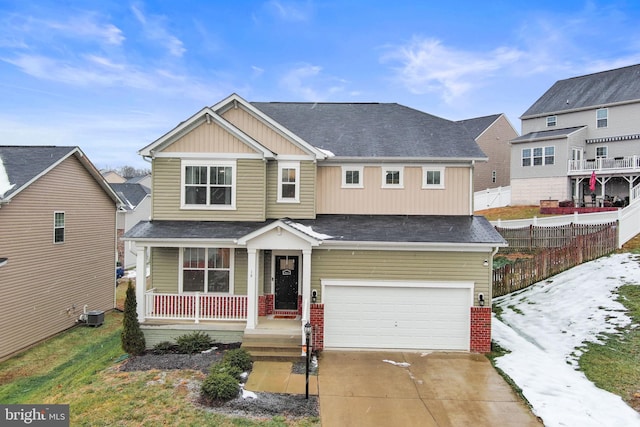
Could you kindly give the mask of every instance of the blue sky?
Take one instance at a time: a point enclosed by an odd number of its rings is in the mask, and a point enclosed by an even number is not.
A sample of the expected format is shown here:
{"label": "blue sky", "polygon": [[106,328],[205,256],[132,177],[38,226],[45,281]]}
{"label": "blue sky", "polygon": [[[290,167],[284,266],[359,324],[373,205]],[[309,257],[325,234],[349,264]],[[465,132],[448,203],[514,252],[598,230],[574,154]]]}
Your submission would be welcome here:
{"label": "blue sky", "polygon": [[115,0],[87,1],[48,1],[0,0],[0,145],[79,145],[97,167],[148,166],[136,152],[205,106],[210,106],[233,92],[250,101],[395,102],[452,120],[504,113],[519,132],[519,116],[557,80],[618,67],[640,63],[640,3],[634,0],[590,1],[415,1],[277,0],[255,1],[137,1]]}

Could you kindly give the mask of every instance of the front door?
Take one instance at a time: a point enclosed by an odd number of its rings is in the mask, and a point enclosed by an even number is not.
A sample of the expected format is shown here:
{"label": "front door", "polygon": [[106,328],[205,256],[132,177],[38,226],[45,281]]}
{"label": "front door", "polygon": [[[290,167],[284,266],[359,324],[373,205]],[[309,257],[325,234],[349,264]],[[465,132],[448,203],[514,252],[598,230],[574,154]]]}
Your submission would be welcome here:
{"label": "front door", "polygon": [[275,258],[275,310],[298,310],[298,256],[283,256],[277,255]]}

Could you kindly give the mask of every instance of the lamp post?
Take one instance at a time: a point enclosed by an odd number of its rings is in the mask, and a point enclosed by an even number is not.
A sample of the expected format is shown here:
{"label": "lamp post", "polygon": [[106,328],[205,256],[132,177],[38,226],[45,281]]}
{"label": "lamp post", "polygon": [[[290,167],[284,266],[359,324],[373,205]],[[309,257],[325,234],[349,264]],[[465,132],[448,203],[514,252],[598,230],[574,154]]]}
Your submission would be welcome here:
{"label": "lamp post", "polygon": [[306,389],[305,398],[308,399],[309,397],[309,371],[310,349],[310,338],[312,326],[308,321],[304,326],[304,330],[306,338]]}

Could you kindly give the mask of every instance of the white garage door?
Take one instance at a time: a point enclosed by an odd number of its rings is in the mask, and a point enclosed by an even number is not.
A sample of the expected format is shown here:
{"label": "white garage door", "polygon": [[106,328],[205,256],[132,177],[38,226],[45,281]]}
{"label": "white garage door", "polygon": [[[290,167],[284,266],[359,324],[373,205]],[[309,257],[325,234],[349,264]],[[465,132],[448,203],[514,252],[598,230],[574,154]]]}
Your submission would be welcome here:
{"label": "white garage door", "polygon": [[397,283],[381,282],[323,281],[323,300],[325,307],[325,348],[431,349],[438,350],[469,350],[470,318],[470,307],[472,303],[473,283]]}

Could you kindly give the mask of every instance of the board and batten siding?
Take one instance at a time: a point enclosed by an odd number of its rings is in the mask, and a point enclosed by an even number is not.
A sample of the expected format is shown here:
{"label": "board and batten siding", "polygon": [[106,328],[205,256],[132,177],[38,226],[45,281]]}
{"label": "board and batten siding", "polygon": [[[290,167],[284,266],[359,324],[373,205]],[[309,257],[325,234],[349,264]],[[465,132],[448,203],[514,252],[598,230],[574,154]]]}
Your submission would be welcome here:
{"label": "board and batten siding", "polygon": [[267,218],[278,218],[311,219],[315,218],[316,178],[316,164],[311,161],[300,161],[300,178],[299,203],[277,203],[278,179],[278,164],[275,160],[267,163],[267,205],[266,214]]}
{"label": "board and batten siding", "polygon": [[222,115],[224,118],[265,147],[277,154],[294,155],[303,155],[307,154],[302,149],[291,142],[281,134],[275,131],[269,126],[266,125],[251,114],[244,110],[241,106],[240,108],[233,108],[226,111]]}
{"label": "board and batten siding", "polygon": [[491,262],[490,253],[462,252],[383,251],[315,249],[312,252],[312,264],[311,285],[312,289],[317,290],[319,301],[322,300],[321,280],[326,279],[358,280],[363,281],[369,280],[408,281],[467,281],[475,283],[474,296],[476,302],[478,293],[482,293],[486,296],[490,296],[490,287],[491,273],[490,268],[483,265],[485,259]]}
{"label": "board and batten siding", "polygon": [[422,189],[423,172],[422,167],[404,166],[404,188],[382,188],[382,166],[365,166],[363,176],[364,188],[342,188],[342,166],[318,166],[318,191],[317,214],[362,214],[395,215],[468,215],[470,211],[470,168],[462,167],[445,167],[445,189]]}
{"label": "board and batten siding", "polygon": [[256,151],[246,144],[214,122],[208,123],[204,122],[165,148],[164,147],[163,152],[190,153],[253,153]]}
{"label": "board and batten siding", "polygon": [[152,219],[157,220],[226,221],[265,221],[265,163],[261,160],[237,159],[236,184],[236,210],[186,209],[180,209],[181,183],[181,160],[177,158],[155,158],[152,165],[153,173],[153,188],[162,190],[153,192],[153,202]]}
{"label": "board and batten siding", "polygon": [[[116,205],[75,156],[71,156],[33,183],[0,209],[0,255],[10,259],[6,266],[0,268],[0,282],[2,293],[0,300],[0,360],[14,353],[75,325],[86,304],[88,310],[109,310],[114,308],[116,239],[115,232]],[[65,212],[65,243],[53,244],[54,211]]]}

